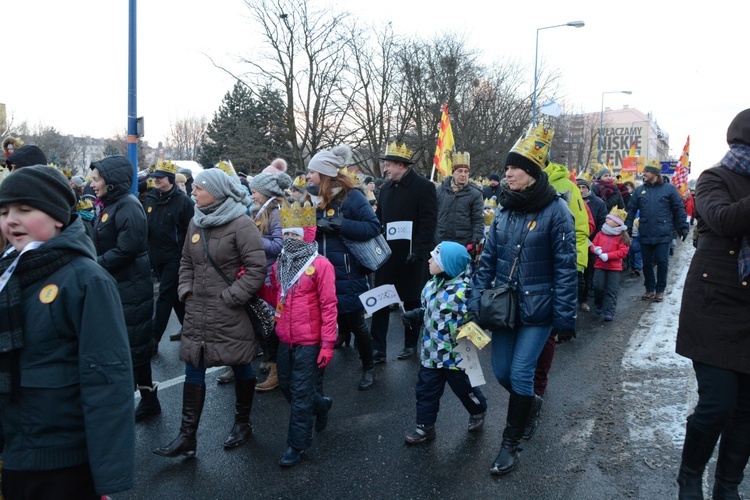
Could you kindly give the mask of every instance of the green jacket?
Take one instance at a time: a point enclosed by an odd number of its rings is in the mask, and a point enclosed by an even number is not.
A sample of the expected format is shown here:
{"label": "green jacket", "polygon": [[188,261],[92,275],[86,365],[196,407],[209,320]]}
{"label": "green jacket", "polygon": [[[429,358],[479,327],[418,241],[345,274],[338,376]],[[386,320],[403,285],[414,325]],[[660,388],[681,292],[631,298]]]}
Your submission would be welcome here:
{"label": "green jacket", "polygon": [[588,240],[589,234],[588,215],[580,192],[577,184],[570,180],[570,173],[566,167],[562,165],[550,162],[544,171],[548,176],[549,182],[558,193],[562,194],[567,201],[568,206],[574,217],[575,225],[577,260],[577,268],[580,273],[585,269],[588,263],[588,251],[589,245]]}

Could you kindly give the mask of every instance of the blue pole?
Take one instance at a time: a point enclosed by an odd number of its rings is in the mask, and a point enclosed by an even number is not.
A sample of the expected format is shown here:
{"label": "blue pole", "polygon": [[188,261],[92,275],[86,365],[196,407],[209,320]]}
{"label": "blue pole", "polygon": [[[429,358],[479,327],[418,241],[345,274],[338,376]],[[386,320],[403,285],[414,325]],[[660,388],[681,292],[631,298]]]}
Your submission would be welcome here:
{"label": "blue pole", "polygon": [[136,0],[129,0],[129,15],[128,74],[128,118],[127,155],[133,167],[133,181],[131,187],[131,193],[137,196],[138,192],[137,180],[138,164],[138,147],[137,124],[137,67],[136,63],[137,59],[136,46]]}

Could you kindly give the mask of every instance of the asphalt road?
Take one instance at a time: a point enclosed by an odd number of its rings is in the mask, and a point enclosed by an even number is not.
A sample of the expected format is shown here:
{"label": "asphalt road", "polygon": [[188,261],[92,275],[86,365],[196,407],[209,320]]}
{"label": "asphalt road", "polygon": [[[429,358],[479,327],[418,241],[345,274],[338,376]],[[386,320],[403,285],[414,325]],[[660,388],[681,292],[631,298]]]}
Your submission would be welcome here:
{"label": "asphalt road", "polygon": [[[354,347],[338,349],[325,375],[324,392],[334,400],[327,429],[314,437],[312,447],[299,465],[288,470],[277,464],[285,448],[289,408],[279,390],[256,395],[252,414],[254,434],[248,443],[229,451],[221,446],[233,423],[234,387],[215,384],[216,371],[209,374],[206,402],[198,434],[198,449],[195,459],[167,459],[150,453],[153,448],[169,443],[177,434],[180,421],[182,386],[178,378],[185,372],[177,357],[177,343],[164,339],[153,365],[155,381],[169,381],[159,392],[163,415],[136,427],[136,481],[133,489],[112,498],[184,498],[207,499],[242,498],[327,498],[430,498],[589,499],[630,498],[649,499],[676,498],[676,480],[685,418],[696,398],[690,365],[672,353],[677,319],[662,321],[680,306],[681,282],[693,251],[689,243],[679,244],[670,269],[670,283],[665,304],[651,304],[641,301],[642,279],[623,276],[617,316],[608,324],[592,313],[579,313],[579,337],[557,348],[539,429],[532,440],[523,443],[519,468],[500,479],[488,474],[501,442],[509,396],[492,377],[489,348],[480,354],[487,384],[482,388],[489,405],[485,429],[476,435],[467,433],[468,415],[449,388],[443,397],[437,424],[437,439],[427,445],[406,447],[403,436],[414,428],[415,408],[414,388],[419,365],[417,360],[395,360],[403,341],[398,315],[392,312],[387,364],[377,365],[375,389],[363,392],[356,390],[361,367]],[[642,339],[663,338],[652,347]],[[173,320],[166,334],[176,331],[179,325]],[[655,361],[650,367],[637,363],[642,359]],[[659,392],[659,381],[672,381]]]}

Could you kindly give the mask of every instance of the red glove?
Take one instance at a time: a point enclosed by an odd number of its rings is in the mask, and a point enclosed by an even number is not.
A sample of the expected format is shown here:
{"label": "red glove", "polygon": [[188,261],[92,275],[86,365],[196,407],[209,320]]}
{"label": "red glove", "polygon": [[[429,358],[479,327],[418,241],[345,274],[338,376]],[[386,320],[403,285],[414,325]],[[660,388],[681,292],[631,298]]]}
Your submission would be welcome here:
{"label": "red glove", "polygon": [[321,348],[319,355],[317,359],[318,367],[321,368],[325,368],[331,361],[333,357],[333,348]]}

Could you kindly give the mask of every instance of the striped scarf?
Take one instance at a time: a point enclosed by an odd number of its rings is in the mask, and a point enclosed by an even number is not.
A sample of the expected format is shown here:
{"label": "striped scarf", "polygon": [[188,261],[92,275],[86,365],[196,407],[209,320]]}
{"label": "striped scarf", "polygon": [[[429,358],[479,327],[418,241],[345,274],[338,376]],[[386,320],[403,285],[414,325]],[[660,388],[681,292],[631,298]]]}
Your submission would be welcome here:
{"label": "striped scarf", "polygon": [[[722,160],[721,165],[729,170],[746,177],[750,177],[750,146],[739,144],[731,144],[730,149]],[[742,238],[740,252],[738,257],[739,277],[741,282],[750,277],[750,235],[745,234]]]}

